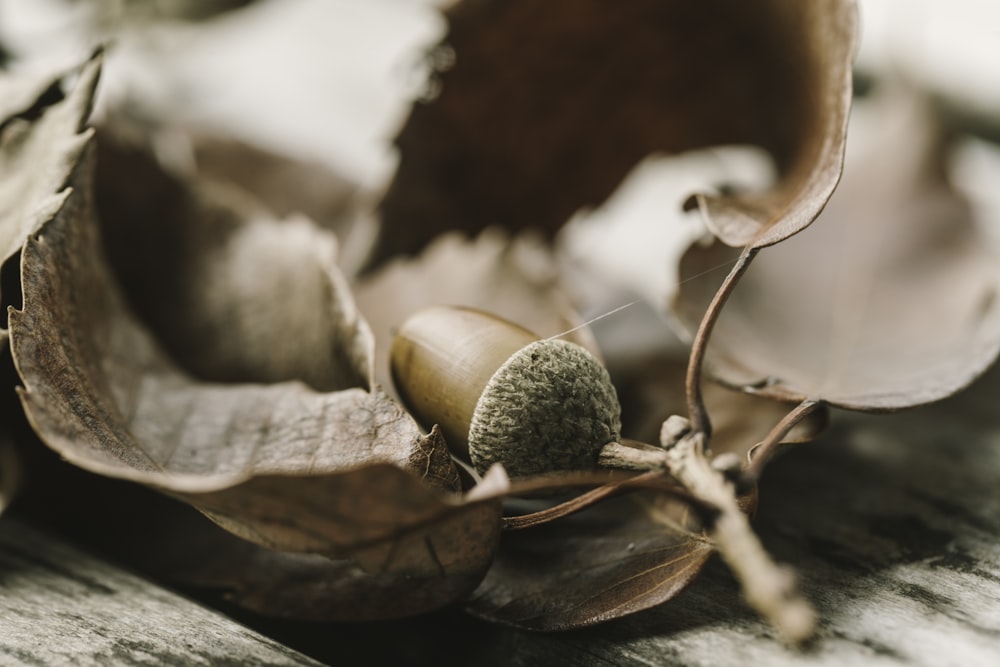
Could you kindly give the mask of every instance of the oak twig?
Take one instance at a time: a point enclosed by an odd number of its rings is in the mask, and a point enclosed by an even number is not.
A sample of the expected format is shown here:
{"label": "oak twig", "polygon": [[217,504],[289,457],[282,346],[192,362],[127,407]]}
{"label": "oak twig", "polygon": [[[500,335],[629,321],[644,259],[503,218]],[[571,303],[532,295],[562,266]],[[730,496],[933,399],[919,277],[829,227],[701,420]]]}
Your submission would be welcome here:
{"label": "oak twig", "polygon": [[745,471],[747,477],[754,480],[758,479],[766,463],[770,460],[785,437],[797,424],[823,406],[823,401],[811,399],[805,399],[781,419],[762,441],[753,447],[748,454],[749,459]]}
{"label": "oak twig", "polygon": [[[563,502],[544,509],[526,514],[503,517],[503,526],[504,530],[518,530],[535,527],[573,514],[592,506],[601,501],[622,493],[645,489],[672,496],[686,503],[702,515],[713,516],[712,507],[692,496],[684,489],[661,467],[641,474],[609,481],[597,487]],[[551,490],[554,485],[550,482],[534,485],[521,482],[515,490],[515,494],[537,490]]]}
{"label": "oak twig", "polygon": [[734,488],[710,463],[704,453],[705,433],[695,430],[671,446],[666,442],[669,472],[695,497],[714,506],[719,512],[710,527],[710,531],[719,552],[740,583],[748,604],[765,617],[784,639],[792,643],[799,643],[811,637],[815,628],[815,613],[810,604],[796,592],[793,573],[787,568],[776,564],[766,552],[750,526],[748,518],[739,506]]}

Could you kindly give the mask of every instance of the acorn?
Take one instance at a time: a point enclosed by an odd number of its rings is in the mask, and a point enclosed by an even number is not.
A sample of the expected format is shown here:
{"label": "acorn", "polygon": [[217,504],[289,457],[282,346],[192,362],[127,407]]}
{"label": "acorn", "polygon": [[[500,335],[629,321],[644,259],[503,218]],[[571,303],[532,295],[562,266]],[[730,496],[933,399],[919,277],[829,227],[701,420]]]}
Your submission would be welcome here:
{"label": "acorn", "polygon": [[421,311],[405,322],[395,336],[391,352],[391,367],[394,384],[401,399],[413,416],[427,427],[437,423],[452,451],[482,474],[493,464],[502,463],[510,477],[521,477],[555,471],[586,470],[601,467],[647,470],[664,467],[665,451],[646,445],[631,446],[620,444],[621,419],[619,402],[608,372],[592,354],[579,345],[560,339],[543,339],[516,324],[484,312],[468,308],[440,306]]}

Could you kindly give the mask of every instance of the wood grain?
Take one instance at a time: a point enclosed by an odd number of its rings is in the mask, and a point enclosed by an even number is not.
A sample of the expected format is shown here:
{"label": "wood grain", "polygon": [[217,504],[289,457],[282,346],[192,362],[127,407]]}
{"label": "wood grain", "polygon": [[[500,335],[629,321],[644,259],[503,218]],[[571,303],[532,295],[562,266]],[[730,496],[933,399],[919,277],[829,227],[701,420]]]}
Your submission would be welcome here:
{"label": "wood grain", "polygon": [[0,526],[0,666],[76,664],[153,665],[316,665],[312,660],[221,615],[125,571],[91,557],[51,537],[5,517]]}

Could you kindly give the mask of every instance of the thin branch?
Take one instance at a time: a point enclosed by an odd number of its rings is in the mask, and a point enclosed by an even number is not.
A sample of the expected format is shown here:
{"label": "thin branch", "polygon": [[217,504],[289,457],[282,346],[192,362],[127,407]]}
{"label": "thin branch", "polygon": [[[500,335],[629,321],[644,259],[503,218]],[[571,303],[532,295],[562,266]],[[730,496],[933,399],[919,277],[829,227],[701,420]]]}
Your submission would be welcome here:
{"label": "thin branch", "polygon": [[607,483],[566,501],[540,511],[521,515],[503,517],[503,528],[507,530],[517,530],[531,528],[576,513],[612,496],[625,492],[643,489],[650,489],[673,496],[682,501],[691,505],[692,509],[700,514],[714,516],[713,509],[703,502],[693,497],[676,483],[663,469],[649,471],[636,476]]}
{"label": "thin branch", "polygon": [[782,637],[789,642],[798,643],[811,637],[815,628],[815,613],[811,605],[795,591],[794,576],[788,568],[776,564],[765,551],[749,524],[746,514],[740,509],[734,488],[719,472],[713,469],[704,454],[705,433],[693,432],[668,449],[670,472],[694,496],[714,506],[719,511],[716,519],[710,526],[710,531],[719,552],[739,581],[748,604],[765,617]]}
{"label": "thin branch", "polygon": [[783,440],[794,427],[804,419],[826,404],[821,400],[807,399],[799,404],[783,417],[772,429],[763,440],[752,448],[748,454],[749,462],[744,472],[747,477],[754,480],[758,479],[765,465],[772,457]]}
{"label": "thin branch", "polygon": [[742,252],[711,301],[703,316],[693,342],[686,377],[686,390],[689,417],[696,432],[704,433],[707,438],[711,436],[711,422],[704,404],[701,387],[702,381],[702,368],[709,339],[723,307],[736,285],[751,263],[759,248],[747,246]]}

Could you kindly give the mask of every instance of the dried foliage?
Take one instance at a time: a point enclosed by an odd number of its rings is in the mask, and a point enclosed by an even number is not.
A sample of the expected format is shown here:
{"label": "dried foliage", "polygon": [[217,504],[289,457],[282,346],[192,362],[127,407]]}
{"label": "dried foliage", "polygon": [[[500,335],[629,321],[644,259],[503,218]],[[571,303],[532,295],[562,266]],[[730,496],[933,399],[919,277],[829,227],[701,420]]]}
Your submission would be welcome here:
{"label": "dried foliage", "polygon": [[[926,101],[911,91],[889,90],[859,106],[853,128],[861,137],[849,158],[843,184],[814,228],[763,254],[749,270],[727,304],[713,334],[707,360],[712,374],[733,386],[783,400],[821,399],[838,406],[863,410],[899,409],[943,398],[968,384],[995,359],[1000,343],[1000,316],[995,299],[1000,269],[982,228],[973,222],[968,204],[947,181],[945,167],[949,137],[936,125]],[[736,256],[717,244],[709,247],[693,246],[681,262],[682,285],[673,309],[691,326],[696,325],[715,290],[710,280],[693,276]]]}
{"label": "dried foliage", "polygon": [[[456,603],[483,618],[536,631],[584,627],[661,604],[690,584],[711,554],[719,551],[742,585],[748,601],[792,642],[809,637],[814,619],[784,570],[772,563],[748,526],[763,468],[780,445],[815,439],[828,422],[827,405],[877,411],[911,406],[954,394],[991,365],[1000,347],[996,257],[944,174],[949,136],[912,94],[896,93],[859,110],[880,124],[851,151],[844,186],[812,229],[841,177],[858,20],[852,0],[709,1],[465,0],[447,8],[448,36],[429,56],[436,66],[428,99],[415,103],[397,138],[400,165],[383,196],[362,189],[345,176],[249,144],[131,113],[128,100],[113,99],[94,130],[88,126],[104,55],[99,53],[68,75],[26,78],[0,75],[0,240],[9,342],[22,410],[37,438],[75,468],[155,490],[172,502],[136,507],[134,558],[157,575],[226,592],[232,601],[261,613],[308,619],[367,620],[414,614]],[[392,333],[417,309],[440,302],[489,309],[546,337],[566,337],[606,357],[623,409],[624,436],[652,443],[641,448],[656,461],[646,473],[591,470],[510,480],[499,466],[479,478],[454,456],[434,423],[419,424],[394,398],[387,362]],[[764,191],[695,193],[688,201],[717,240],[692,246],[683,257],[674,314],[694,333],[690,347],[667,334],[637,353],[641,322],[611,346],[584,325],[580,312],[599,303],[548,242],[577,209],[602,203],[635,165],[654,152],[672,154],[722,144],[758,145],[773,159],[778,178]],[[8,431],[0,432],[0,511],[20,481]],[[71,514],[99,523],[114,512],[106,505],[88,514],[85,492]],[[359,243],[378,224],[372,250],[362,256]]]}
{"label": "dried foliage", "polygon": [[721,0],[693,4],[647,0],[609,4],[598,0],[459,2],[449,10],[449,33],[444,48],[454,51],[454,63],[439,73],[440,94],[432,102],[416,105],[397,140],[402,162],[382,204],[383,224],[373,262],[400,252],[414,252],[444,230],[460,229],[473,233],[492,224],[514,230],[532,226],[552,235],[577,209],[602,203],[641,159],[653,152],[675,153],[711,145],[747,143],[762,146],[772,154],[783,177],[772,192],[696,198],[714,232],[731,245],[770,245],[806,226],[821,209],[839,178],[850,95],[850,66],[854,52],[855,7],[840,0],[804,3],[776,0],[755,3]]}
{"label": "dried foliage", "polygon": [[[312,292],[333,300],[341,320],[332,333],[350,332],[336,342],[344,349],[361,349],[349,365],[326,364],[323,375],[333,384],[361,376],[356,387],[320,394],[297,381],[262,384],[221,384],[194,380],[175,367],[126,307],[103,257],[94,205],[94,155],[89,131],[78,141],[73,123],[65,132],[74,152],[62,154],[70,174],[57,211],[27,239],[21,252],[23,308],[11,312],[11,343],[15,363],[23,382],[22,398],[30,423],[47,444],[76,465],[109,476],[141,482],[187,500],[232,532],[269,548],[341,558],[350,554],[378,580],[380,576],[440,579],[444,571],[458,586],[438,586],[441,595],[431,606],[447,603],[475,583],[489,564],[499,529],[499,507],[494,499],[466,503],[456,496],[460,479],[438,435],[423,436],[414,422],[379,389],[368,390],[370,359],[354,338],[362,334],[343,313],[354,313],[348,294],[329,289]],[[99,62],[88,63],[75,94],[52,108],[56,116],[87,108],[76,100],[89,99]],[[270,279],[256,284],[289,283],[282,271],[297,270],[302,263],[255,262],[258,272],[270,270]],[[255,232],[259,221],[239,219],[239,224]],[[327,272],[317,272],[329,285],[341,280]],[[254,261],[236,252],[234,264]],[[304,306],[312,315],[325,301]],[[250,297],[266,305],[267,292]],[[213,252],[209,243],[197,247]]]}

